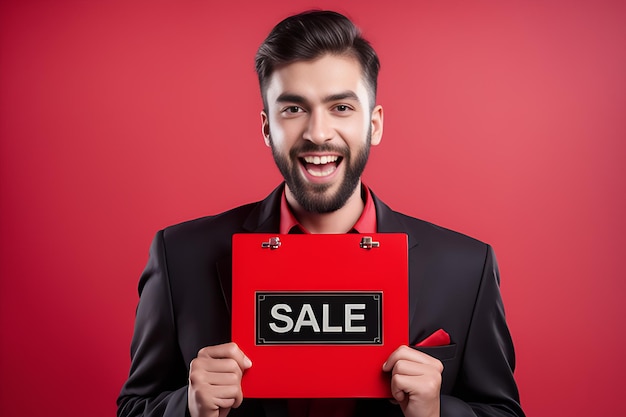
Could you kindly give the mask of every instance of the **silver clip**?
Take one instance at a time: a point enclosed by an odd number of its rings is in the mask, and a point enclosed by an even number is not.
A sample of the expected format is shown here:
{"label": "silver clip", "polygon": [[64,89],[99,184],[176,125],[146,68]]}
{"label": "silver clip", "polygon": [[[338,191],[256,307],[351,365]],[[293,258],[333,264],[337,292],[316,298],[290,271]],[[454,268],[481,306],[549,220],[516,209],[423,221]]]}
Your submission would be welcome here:
{"label": "silver clip", "polygon": [[280,241],[279,237],[271,237],[268,242],[262,242],[262,248],[278,249],[281,245],[281,241]]}
{"label": "silver clip", "polygon": [[380,246],[380,242],[374,242],[371,237],[367,236],[362,238],[360,244],[360,248],[367,249],[376,248]]}

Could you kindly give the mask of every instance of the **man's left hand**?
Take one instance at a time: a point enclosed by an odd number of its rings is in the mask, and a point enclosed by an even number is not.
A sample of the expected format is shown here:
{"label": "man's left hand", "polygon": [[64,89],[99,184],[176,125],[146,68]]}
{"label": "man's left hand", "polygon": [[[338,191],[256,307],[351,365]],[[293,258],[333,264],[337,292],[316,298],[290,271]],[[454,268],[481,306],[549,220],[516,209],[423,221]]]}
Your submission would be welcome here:
{"label": "man's left hand", "polygon": [[399,404],[406,417],[440,417],[440,392],[442,380],[443,365],[439,360],[424,353],[406,346],[399,346],[389,357],[383,366],[383,371],[391,372],[391,391],[394,398]]}

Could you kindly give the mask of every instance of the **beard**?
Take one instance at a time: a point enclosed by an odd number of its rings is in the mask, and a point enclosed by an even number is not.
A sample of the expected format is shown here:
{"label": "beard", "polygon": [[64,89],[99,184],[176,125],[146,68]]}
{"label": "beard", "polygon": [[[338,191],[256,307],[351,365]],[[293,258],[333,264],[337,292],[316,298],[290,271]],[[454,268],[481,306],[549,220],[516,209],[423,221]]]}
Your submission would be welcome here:
{"label": "beard", "polygon": [[[281,153],[276,149],[270,136],[269,140],[275,162],[292,194],[300,206],[308,212],[317,213],[330,213],[342,208],[353,194],[359,183],[362,174],[368,160],[371,141],[371,132],[368,132],[365,145],[356,151],[354,156],[348,147],[339,147],[328,145],[319,146],[309,142],[304,142],[301,146],[292,148],[287,156]],[[297,156],[306,152],[335,152],[342,156],[340,163],[345,165],[345,174],[339,185],[339,189],[333,194],[327,195],[331,184],[313,184],[306,182],[301,173],[301,163]]]}

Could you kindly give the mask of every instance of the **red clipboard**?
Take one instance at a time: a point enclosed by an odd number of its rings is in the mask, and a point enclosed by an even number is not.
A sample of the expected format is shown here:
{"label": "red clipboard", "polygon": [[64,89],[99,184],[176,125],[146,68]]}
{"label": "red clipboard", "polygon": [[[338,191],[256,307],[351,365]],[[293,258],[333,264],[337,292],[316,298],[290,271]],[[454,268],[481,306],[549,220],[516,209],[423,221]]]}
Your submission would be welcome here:
{"label": "red clipboard", "polygon": [[253,366],[243,374],[242,389],[245,397],[257,398],[390,398],[390,376],[382,371],[382,365],[397,347],[408,343],[408,259],[407,236],[403,234],[280,235],[276,234],[235,234],[233,238],[232,309],[232,338],[253,362]]}

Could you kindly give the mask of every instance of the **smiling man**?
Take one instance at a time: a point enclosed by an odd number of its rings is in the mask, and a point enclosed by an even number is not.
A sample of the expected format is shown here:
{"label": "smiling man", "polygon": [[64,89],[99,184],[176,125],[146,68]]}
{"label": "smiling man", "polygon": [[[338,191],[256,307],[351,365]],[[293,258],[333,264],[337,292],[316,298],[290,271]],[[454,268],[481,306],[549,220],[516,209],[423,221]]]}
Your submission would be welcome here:
{"label": "smiling man", "polygon": [[[384,204],[360,180],[372,146],[380,145],[383,131],[383,108],[375,103],[379,63],[376,53],[348,18],[333,12],[315,11],[288,17],[274,28],[257,52],[256,65],[264,107],[261,113],[262,134],[285,181],[264,200],[211,216],[176,225],[158,232],[151,247],[149,261],[139,283],[140,298],[131,349],[132,359],[130,374],[118,398],[118,416],[339,416],[391,416],[424,417],[447,416],[523,416],[513,372],[515,364],[513,346],[507,326],[500,294],[498,269],[491,246],[466,236],[396,212]],[[254,364],[230,338],[231,238],[234,233],[407,233],[409,245],[410,344],[415,347],[398,346],[380,368],[388,374],[393,399],[279,400],[245,399],[241,389],[242,375]]]}
{"label": "smiling man", "polygon": [[262,113],[263,134],[267,145],[271,147],[275,161],[286,182],[285,195],[290,208],[306,230],[315,233],[342,233],[350,230],[362,213],[364,205],[359,191],[360,178],[367,162],[370,146],[379,144],[382,136],[383,115],[381,106],[374,106],[357,59],[338,50],[337,54],[326,54],[308,61],[299,61],[276,69],[269,78],[264,96],[265,109]]}

